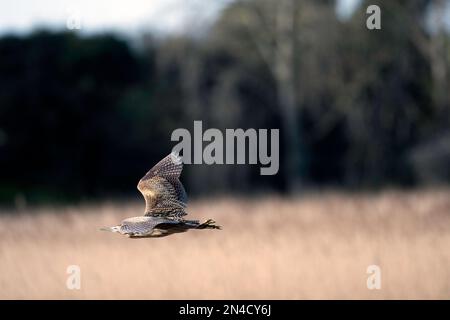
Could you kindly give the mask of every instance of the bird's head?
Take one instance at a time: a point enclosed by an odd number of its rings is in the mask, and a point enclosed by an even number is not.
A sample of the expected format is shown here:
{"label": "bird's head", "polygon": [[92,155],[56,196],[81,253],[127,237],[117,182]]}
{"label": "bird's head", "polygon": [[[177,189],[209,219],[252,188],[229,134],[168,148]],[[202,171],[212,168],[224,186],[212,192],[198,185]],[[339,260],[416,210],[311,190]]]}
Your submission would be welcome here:
{"label": "bird's head", "polygon": [[111,227],[104,227],[100,228],[100,230],[105,231],[116,232],[120,232],[120,226],[115,226]]}

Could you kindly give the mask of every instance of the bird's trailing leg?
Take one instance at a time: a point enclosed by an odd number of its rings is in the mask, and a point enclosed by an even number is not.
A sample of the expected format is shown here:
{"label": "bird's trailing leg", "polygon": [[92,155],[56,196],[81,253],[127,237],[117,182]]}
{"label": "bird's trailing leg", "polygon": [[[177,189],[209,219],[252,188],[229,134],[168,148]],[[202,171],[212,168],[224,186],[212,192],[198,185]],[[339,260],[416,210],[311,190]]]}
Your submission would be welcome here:
{"label": "bird's trailing leg", "polygon": [[221,229],[221,226],[216,225],[214,220],[210,219],[207,220],[199,225],[198,225],[197,229],[204,229],[208,228],[213,229]]}

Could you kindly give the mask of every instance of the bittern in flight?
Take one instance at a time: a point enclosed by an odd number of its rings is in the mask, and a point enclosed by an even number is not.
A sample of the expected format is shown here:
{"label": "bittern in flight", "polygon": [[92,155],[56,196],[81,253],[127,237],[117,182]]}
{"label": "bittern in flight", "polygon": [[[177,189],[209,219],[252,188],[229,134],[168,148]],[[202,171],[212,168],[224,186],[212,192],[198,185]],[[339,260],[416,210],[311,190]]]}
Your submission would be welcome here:
{"label": "bittern in flight", "polygon": [[143,216],[133,217],[123,220],[119,225],[111,227],[101,228],[101,230],[116,232],[133,238],[156,237],[166,236],[175,233],[185,232],[190,229],[220,229],[213,220],[209,219],[202,223],[196,220],[185,220],[183,217],[187,214],[185,210],[187,202],[187,196],[184,188],[179,179],[183,166],[181,158],[177,153],[172,152],[153,167],[139,182],[137,188],[142,194],[146,202],[145,213]]}

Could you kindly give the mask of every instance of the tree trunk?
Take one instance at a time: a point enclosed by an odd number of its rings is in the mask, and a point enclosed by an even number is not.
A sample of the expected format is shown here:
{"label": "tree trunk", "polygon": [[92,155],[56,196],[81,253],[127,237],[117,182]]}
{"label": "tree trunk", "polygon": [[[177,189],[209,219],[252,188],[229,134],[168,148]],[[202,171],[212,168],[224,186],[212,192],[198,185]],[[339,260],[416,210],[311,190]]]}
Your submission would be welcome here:
{"label": "tree trunk", "polygon": [[299,172],[301,155],[300,154],[301,147],[299,117],[297,110],[297,104],[296,81],[295,72],[297,72],[295,62],[297,34],[296,30],[297,26],[297,8],[298,2],[294,0],[282,0],[279,4],[277,15],[276,37],[275,35],[276,45],[274,59],[274,76],[277,88],[278,102],[281,112],[281,116],[283,128],[282,136],[284,140],[284,161],[282,161],[284,168],[284,177],[287,188],[289,192],[294,192],[299,190],[301,185]]}

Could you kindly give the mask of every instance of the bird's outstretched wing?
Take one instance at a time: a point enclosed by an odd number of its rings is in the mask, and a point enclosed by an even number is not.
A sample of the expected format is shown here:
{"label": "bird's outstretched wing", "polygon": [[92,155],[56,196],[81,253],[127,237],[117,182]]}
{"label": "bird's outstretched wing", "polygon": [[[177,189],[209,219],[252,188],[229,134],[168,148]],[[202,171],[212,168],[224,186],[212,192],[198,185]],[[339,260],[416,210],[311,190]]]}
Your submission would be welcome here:
{"label": "bird's outstretched wing", "polygon": [[183,166],[180,155],[173,152],[158,163],[151,169],[147,173],[139,182],[137,187],[144,197],[146,203],[145,216],[178,217],[186,215],[185,210],[187,202],[187,196],[184,188],[179,179]]}

